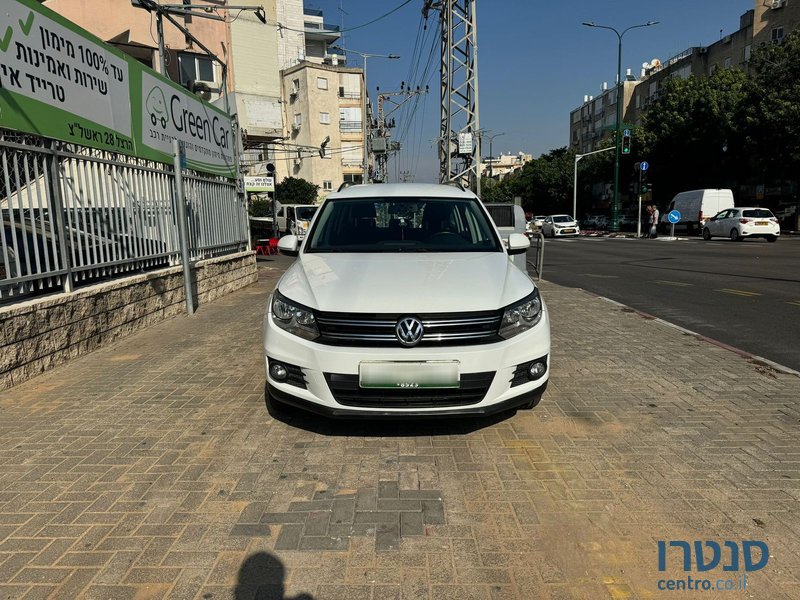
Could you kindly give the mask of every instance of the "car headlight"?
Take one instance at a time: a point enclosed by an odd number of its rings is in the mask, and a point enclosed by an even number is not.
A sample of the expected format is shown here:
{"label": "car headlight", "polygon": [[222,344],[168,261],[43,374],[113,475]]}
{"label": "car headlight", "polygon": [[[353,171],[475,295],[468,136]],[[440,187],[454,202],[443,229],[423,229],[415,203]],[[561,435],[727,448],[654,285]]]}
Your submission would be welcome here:
{"label": "car headlight", "polygon": [[282,329],[295,335],[311,340],[315,339],[320,336],[314,315],[312,310],[304,306],[290,300],[281,294],[276,290],[273,295],[271,310],[274,323]]}
{"label": "car headlight", "polygon": [[505,308],[501,322],[499,331],[499,335],[504,338],[508,339],[532,328],[541,320],[542,312],[542,303],[538,288],[535,288],[533,292],[521,300]]}

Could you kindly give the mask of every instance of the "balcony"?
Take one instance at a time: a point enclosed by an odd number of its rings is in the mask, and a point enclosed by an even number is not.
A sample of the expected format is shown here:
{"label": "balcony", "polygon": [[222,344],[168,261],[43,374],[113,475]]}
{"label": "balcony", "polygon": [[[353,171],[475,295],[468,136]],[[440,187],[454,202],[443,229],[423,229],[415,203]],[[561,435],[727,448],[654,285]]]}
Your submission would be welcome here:
{"label": "balcony", "polygon": [[340,121],[339,124],[340,132],[345,133],[361,133],[363,129],[363,121]]}

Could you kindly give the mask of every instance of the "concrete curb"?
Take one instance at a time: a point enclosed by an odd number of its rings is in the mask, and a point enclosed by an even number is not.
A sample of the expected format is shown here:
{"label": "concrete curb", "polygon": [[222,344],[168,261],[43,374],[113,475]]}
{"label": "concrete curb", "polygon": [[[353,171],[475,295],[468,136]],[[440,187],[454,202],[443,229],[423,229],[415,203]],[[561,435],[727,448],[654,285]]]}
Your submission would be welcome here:
{"label": "concrete curb", "polygon": [[709,343],[733,353],[754,363],[763,365],[784,374],[800,377],[800,372],[760,356],[753,354],[741,349],[693,331],[650,314],[606,297],[581,289],[581,291],[591,296],[602,300],[638,315],[644,318],[694,337],[699,340]]}

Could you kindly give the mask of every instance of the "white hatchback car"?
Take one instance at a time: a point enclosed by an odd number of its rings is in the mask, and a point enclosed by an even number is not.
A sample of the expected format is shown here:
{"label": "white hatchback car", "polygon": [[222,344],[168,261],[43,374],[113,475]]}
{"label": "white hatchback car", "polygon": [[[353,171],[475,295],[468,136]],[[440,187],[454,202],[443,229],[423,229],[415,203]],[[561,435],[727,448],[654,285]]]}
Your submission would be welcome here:
{"label": "white hatchback car", "polygon": [[577,221],[572,217],[568,215],[553,215],[545,218],[542,227],[542,235],[552,237],[560,237],[580,234],[580,229]]}
{"label": "white hatchback car", "polygon": [[749,237],[764,237],[770,242],[776,242],[780,235],[779,221],[770,210],[756,207],[738,207],[721,211],[705,223],[702,233],[704,239],[708,240],[714,237],[728,237],[733,241],[741,241]]}
{"label": "white hatchback car", "polygon": [[473,193],[445,185],[411,184],[356,185],[329,195],[316,214],[302,246],[294,235],[280,239],[279,251],[298,257],[278,282],[263,319],[268,401],[274,406],[289,405],[330,416],[390,417],[405,416],[486,415],[514,408],[531,408],[539,402],[547,385],[550,368],[550,325],[546,306],[531,278],[515,266],[508,255],[526,252],[530,243],[523,234],[510,234],[507,251],[484,206]]}

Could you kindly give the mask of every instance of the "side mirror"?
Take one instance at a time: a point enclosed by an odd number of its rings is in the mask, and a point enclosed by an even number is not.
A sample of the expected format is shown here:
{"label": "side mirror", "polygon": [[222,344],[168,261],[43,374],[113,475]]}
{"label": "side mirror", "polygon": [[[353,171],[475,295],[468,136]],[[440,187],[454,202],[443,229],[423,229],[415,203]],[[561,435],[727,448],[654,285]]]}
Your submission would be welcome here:
{"label": "side mirror", "polygon": [[299,253],[299,238],[294,235],[288,235],[281,238],[278,243],[278,249],[280,253],[289,256],[297,256]]}
{"label": "side mirror", "polygon": [[524,234],[516,233],[511,233],[508,239],[507,249],[508,255],[513,255],[525,253],[530,247],[530,240]]}

